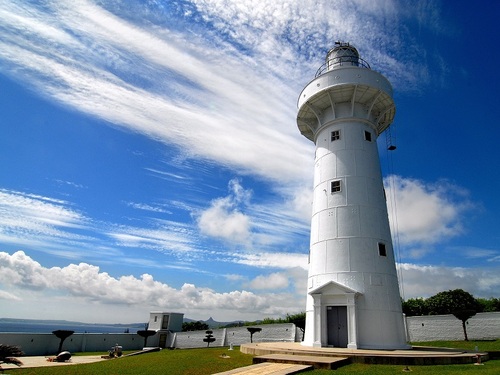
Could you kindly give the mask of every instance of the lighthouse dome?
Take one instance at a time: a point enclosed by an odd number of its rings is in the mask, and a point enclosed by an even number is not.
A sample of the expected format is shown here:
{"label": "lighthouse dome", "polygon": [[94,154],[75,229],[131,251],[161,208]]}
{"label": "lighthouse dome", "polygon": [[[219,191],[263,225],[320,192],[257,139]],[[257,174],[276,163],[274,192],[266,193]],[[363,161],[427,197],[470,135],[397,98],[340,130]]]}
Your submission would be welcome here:
{"label": "lighthouse dome", "polygon": [[356,48],[346,43],[337,42],[335,47],[328,52],[326,58],[327,70],[331,70],[339,66],[359,66],[359,54]]}

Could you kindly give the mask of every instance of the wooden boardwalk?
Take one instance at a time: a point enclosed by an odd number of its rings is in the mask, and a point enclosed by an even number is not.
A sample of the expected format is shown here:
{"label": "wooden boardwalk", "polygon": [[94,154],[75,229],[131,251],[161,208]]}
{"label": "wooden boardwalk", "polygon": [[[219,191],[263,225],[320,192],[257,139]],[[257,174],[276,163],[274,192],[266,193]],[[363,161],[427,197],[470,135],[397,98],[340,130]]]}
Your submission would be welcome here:
{"label": "wooden boardwalk", "polygon": [[286,363],[278,363],[265,362],[256,364],[232,370],[215,374],[213,375],[286,375],[295,374],[306,371],[312,370],[314,366],[308,365],[302,365]]}

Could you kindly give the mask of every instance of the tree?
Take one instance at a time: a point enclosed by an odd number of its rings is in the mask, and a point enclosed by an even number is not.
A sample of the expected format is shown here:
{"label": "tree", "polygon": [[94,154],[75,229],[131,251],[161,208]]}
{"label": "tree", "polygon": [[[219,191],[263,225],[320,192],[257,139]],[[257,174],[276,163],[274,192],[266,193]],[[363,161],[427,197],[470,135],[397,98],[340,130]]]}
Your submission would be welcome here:
{"label": "tree", "polygon": [[22,366],[22,362],[18,359],[13,357],[25,355],[24,354],[18,346],[10,345],[0,344],[0,370],[3,374],[3,371],[1,365],[2,363],[9,364],[13,364],[18,366]]}
{"label": "tree", "polygon": [[481,312],[493,312],[500,311],[500,299],[491,297],[490,299],[480,298],[476,299],[481,306],[482,307]]}
{"label": "tree", "polygon": [[466,323],[468,319],[475,315],[479,311],[481,311],[481,307],[477,300],[469,293],[461,289],[456,289],[447,291],[441,292],[427,299],[426,303],[429,310],[429,315],[442,314],[451,314],[461,321],[464,334],[465,341],[468,341],[468,338],[466,328]]}
{"label": "tree", "polygon": [[301,330],[302,334],[302,341],[304,340],[305,328],[306,314],[305,312],[301,312],[296,314],[290,315],[287,314],[286,318],[286,322],[288,323],[292,323]]}
{"label": "tree", "polygon": [[190,331],[204,330],[208,330],[209,328],[208,324],[205,323],[200,321],[195,321],[197,322],[184,322],[182,325],[182,330],[183,332]]}
{"label": "tree", "polygon": [[202,340],[205,342],[207,342],[207,347],[209,347],[210,343],[215,341],[216,339],[212,336],[213,331],[209,330],[206,331],[206,337]]}
{"label": "tree", "polygon": [[426,301],[424,298],[412,298],[405,301],[403,301],[402,304],[403,313],[407,316],[417,316],[428,315],[428,309]]}
{"label": "tree", "polygon": [[253,334],[257,332],[259,332],[263,329],[262,328],[254,327],[249,327],[246,329],[250,332],[251,338],[250,336],[251,340],[251,343],[253,343]]}
{"label": "tree", "polygon": [[62,346],[65,339],[72,335],[75,332],[71,330],[56,330],[52,332],[56,337],[60,339],[60,341],[58,349],[58,353],[60,353],[62,350]]}
{"label": "tree", "polygon": [[152,330],[144,329],[146,330],[138,330],[137,333],[140,336],[144,338],[144,347],[147,347],[147,341],[148,337],[152,336],[156,334],[156,331]]}

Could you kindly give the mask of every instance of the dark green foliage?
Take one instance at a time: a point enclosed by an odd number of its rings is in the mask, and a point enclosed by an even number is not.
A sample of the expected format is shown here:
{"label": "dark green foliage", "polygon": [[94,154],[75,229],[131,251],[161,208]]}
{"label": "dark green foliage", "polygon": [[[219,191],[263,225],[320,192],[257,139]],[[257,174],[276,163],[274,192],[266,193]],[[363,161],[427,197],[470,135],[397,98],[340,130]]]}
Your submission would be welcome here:
{"label": "dark green foliage", "polygon": [[60,339],[60,341],[58,349],[58,353],[60,353],[62,350],[62,346],[65,339],[72,335],[75,332],[71,330],[56,330],[52,332],[56,337]]}
{"label": "dark green foliage", "polygon": [[209,328],[208,324],[204,323],[200,321],[195,321],[197,322],[184,322],[182,325],[182,330],[183,332],[190,331],[204,330],[208,330]]}
{"label": "dark green foliage", "polygon": [[18,346],[10,345],[0,344],[0,370],[3,373],[1,365],[2,363],[9,364],[13,364],[17,366],[21,366],[22,362],[18,359],[13,357],[21,356],[24,355],[24,354]]}
{"label": "dark green foliage", "polygon": [[206,331],[206,337],[202,340],[205,342],[207,342],[207,347],[209,347],[210,343],[215,341],[216,339],[212,336],[213,331],[209,330]]}
{"label": "dark green foliage", "polygon": [[145,329],[147,330],[138,330],[137,333],[140,336],[144,338],[144,347],[147,347],[147,341],[148,337],[152,336],[156,334],[156,331]]}
{"label": "dark green foliage", "polygon": [[484,306],[469,293],[461,289],[456,289],[438,293],[430,298],[426,299],[419,298],[415,299],[410,299],[403,303],[403,312],[408,316],[433,315],[442,315],[451,314],[461,321],[464,334],[465,341],[468,341],[466,326],[466,321],[478,312],[484,311]]}
{"label": "dark green foliage", "polygon": [[461,289],[456,289],[438,293],[435,295],[427,299],[426,303],[430,315],[434,315],[453,314],[458,311],[471,310],[475,312],[480,311],[480,305],[471,294]]}
{"label": "dark green foliage", "polygon": [[11,345],[0,344],[0,361],[2,361],[7,357],[13,357],[20,356],[24,355],[24,354],[21,349],[17,346]]}
{"label": "dark green foliage", "polygon": [[287,314],[286,318],[286,322],[288,323],[292,323],[301,330],[302,334],[302,341],[304,340],[305,328],[306,315],[305,312],[301,312],[301,313],[290,315]]}
{"label": "dark green foliage", "polygon": [[428,315],[429,312],[427,307],[426,300],[422,298],[413,298],[402,302],[403,313],[407,316],[417,316]]}
{"label": "dark green foliage", "polygon": [[247,329],[250,333],[251,344],[252,342],[253,344],[253,337],[254,333],[259,332],[263,329],[262,328],[254,327],[248,327]]}
{"label": "dark green foliage", "polygon": [[481,312],[496,312],[500,311],[500,299],[498,298],[493,298],[493,297],[489,299],[481,298],[477,299],[478,303],[480,304],[482,309]]}

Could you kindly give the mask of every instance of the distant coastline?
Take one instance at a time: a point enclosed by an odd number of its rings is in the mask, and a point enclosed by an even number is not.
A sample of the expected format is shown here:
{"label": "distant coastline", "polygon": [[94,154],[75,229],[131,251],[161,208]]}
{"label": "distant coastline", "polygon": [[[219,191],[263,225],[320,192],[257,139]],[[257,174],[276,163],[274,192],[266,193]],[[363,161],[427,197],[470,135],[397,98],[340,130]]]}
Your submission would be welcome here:
{"label": "distant coastline", "polygon": [[71,330],[77,333],[134,333],[145,328],[145,323],[117,324],[98,324],[86,323],[62,320],[47,320],[25,319],[0,318],[0,333],[45,333],[50,334],[55,330]]}

